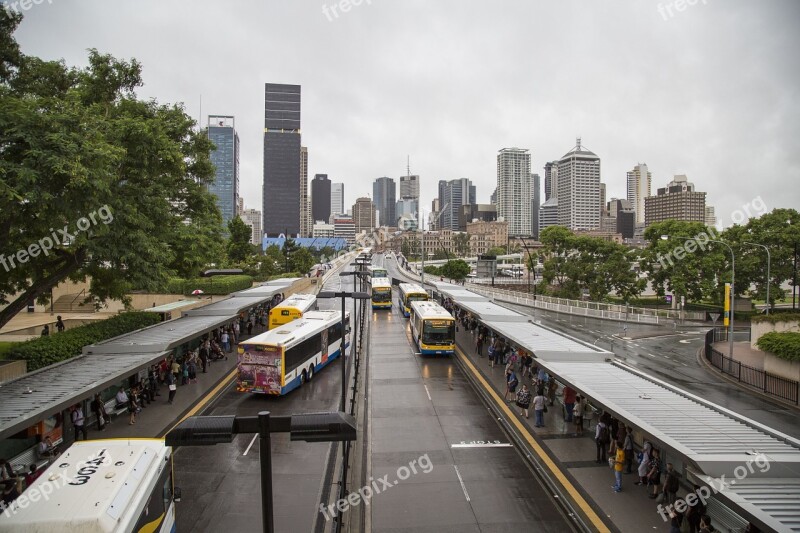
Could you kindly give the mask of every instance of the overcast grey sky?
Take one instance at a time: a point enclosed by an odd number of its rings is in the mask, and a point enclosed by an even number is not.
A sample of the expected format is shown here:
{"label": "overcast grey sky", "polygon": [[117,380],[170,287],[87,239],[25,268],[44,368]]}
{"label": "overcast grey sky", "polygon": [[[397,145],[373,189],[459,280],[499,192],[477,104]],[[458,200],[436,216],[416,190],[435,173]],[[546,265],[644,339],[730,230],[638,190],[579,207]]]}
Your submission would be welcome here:
{"label": "overcast grey sky", "polygon": [[421,176],[423,204],[430,205],[439,179],[469,178],[477,185],[478,201],[487,203],[496,183],[496,153],[505,146],[531,149],[533,171],[543,176],[543,165],[569,151],[580,134],[584,146],[601,156],[601,171],[609,196],[625,197],[625,173],[638,162],[646,162],[653,174],[653,192],[677,174],[687,174],[727,226],[732,213],[760,196],[768,207],[800,207],[800,130],[800,1],[763,1],[699,0],[693,5],[667,1],[508,1],[372,0],[333,15],[334,0],[227,0],[46,0],[27,9],[17,36],[25,54],[65,59],[68,65],[85,65],[87,47],[142,62],[145,85],[138,94],[164,102],[185,102],[187,113],[198,118],[202,94],[202,114],[234,114],[241,141],[242,194],[248,207],[261,208],[264,97],[264,82],[302,84],[302,143],[309,148],[309,177],[318,172],[345,183],[346,203],[372,192],[372,180],[385,175],[397,179],[405,173],[406,155],[411,154],[411,171]]}

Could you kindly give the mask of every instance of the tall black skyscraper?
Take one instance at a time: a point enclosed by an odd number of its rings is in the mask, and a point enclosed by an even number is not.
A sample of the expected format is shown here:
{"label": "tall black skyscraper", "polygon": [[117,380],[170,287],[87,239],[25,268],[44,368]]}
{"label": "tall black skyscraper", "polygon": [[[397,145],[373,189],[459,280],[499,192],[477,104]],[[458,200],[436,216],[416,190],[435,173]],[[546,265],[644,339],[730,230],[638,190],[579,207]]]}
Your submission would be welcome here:
{"label": "tall black skyscraper", "polygon": [[266,83],[265,88],[264,170],[263,195],[263,232],[271,236],[286,232],[290,235],[297,235],[300,231],[300,215],[301,194],[300,189],[301,155],[301,87],[297,85],[274,84]]}
{"label": "tall black skyscraper", "polygon": [[396,184],[392,178],[382,177],[375,180],[373,184],[373,202],[379,213],[379,218],[378,225],[390,227],[396,226]]}
{"label": "tall black skyscraper", "polygon": [[331,214],[331,183],[326,174],[316,174],[311,183],[311,189],[312,215],[313,223],[320,221],[327,223]]}

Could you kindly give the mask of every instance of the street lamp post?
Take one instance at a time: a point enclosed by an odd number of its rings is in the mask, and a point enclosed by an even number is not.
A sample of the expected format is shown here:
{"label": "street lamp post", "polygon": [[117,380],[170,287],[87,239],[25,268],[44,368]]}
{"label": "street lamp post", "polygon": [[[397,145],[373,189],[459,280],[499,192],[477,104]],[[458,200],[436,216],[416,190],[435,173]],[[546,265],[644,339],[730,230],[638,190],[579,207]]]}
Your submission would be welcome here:
{"label": "street lamp post", "polygon": [[[342,291],[338,292],[325,291],[318,293],[317,298],[324,299],[337,298],[341,298],[341,308],[342,316],[341,320],[342,338],[340,345],[340,357],[342,361],[341,380],[341,391],[340,410],[345,412],[346,395],[346,375],[345,352],[346,324],[346,299],[351,297],[355,300],[362,299],[369,299],[371,295],[361,292],[348,292]],[[347,272],[345,273],[340,273],[340,276],[355,275],[361,274],[357,272]]]}
{"label": "street lamp post", "polygon": [[734,322],[735,284],[735,259],[733,250],[730,245],[722,241],[714,240],[710,240],[710,242],[721,244],[727,247],[731,254],[731,262],[732,275],[730,289],[730,306],[729,329],[729,357],[733,360],[733,344]]}
{"label": "street lamp post", "polygon": [[767,271],[766,278],[767,282],[766,287],[766,314],[769,315],[770,309],[770,284],[771,280],[770,275],[770,267],[771,259],[770,252],[767,246],[762,244],[747,242],[743,243],[753,246],[764,248],[767,254]]}
{"label": "street lamp post", "polygon": [[206,446],[233,442],[234,435],[252,433],[259,434],[262,511],[262,528],[265,533],[274,533],[273,516],[271,454],[271,433],[290,433],[290,440],[312,442],[354,441],[357,436],[355,417],[342,412],[301,414],[297,415],[271,417],[269,411],[262,411],[256,416],[193,416],[182,422],[165,436],[165,444],[172,447],[181,446]]}

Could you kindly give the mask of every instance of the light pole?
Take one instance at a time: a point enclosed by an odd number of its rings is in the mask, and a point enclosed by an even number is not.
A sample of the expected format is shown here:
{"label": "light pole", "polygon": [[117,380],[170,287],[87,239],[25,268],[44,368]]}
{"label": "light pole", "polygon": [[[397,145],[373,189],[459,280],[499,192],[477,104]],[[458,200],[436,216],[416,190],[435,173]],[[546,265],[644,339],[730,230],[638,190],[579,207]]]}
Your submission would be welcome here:
{"label": "light pole", "polygon": [[[346,324],[346,312],[345,307],[347,298],[362,299],[369,299],[371,295],[361,292],[348,292],[342,291],[338,292],[322,291],[316,297],[322,299],[341,298],[341,307],[342,317],[341,322],[342,334],[342,338],[340,346],[340,356],[342,360],[341,381],[341,392],[342,396],[340,402],[340,410],[345,411],[346,393],[346,375],[345,352]],[[340,273],[340,276],[351,275],[357,275],[360,273],[354,272],[348,272],[346,273]]]}
{"label": "light pole", "polygon": [[766,288],[766,314],[769,315],[770,309],[770,284],[771,280],[770,275],[770,268],[771,258],[769,250],[767,246],[762,244],[747,242],[743,242],[746,244],[759,247],[764,248],[767,254],[767,272],[766,277],[767,281]]}
{"label": "light pole", "polygon": [[727,247],[731,254],[731,262],[732,276],[730,288],[730,306],[729,329],[729,357],[733,360],[733,344],[734,322],[735,284],[735,259],[733,250],[730,245],[722,241],[714,240],[710,240],[710,242],[721,244]]}
{"label": "light pole", "polygon": [[301,414],[297,415],[271,417],[269,411],[262,411],[256,416],[193,416],[182,422],[165,436],[166,446],[205,446],[232,442],[236,434],[259,434],[262,511],[262,528],[265,533],[274,533],[273,517],[271,453],[271,433],[290,433],[290,440],[311,442],[354,441],[357,436],[355,417],[342,412]]}

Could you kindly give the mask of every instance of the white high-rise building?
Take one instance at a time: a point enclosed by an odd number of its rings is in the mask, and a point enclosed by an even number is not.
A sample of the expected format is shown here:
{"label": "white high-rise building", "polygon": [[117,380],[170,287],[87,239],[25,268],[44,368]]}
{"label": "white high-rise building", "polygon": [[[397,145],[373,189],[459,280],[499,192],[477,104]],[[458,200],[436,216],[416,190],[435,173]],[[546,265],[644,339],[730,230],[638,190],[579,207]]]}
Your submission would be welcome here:
{"label": "white high-rise building", "polygon": [[636,224],[644,224],[645,220],[645,198],[651,196],[652,175],[649,171],[647,165],[643,163],[639,163],[633,170],[627,172],[627,199],[633,207],[635,212],[635,220]]}
{"label": "white high-rise building", "polygon": [[331,216],[345,214],[347,210],[344,203],[344,183],[331,183]]}
{"label": "white high-rise building", "polygon": [[713,206],[705,205],[705,225],[708,227],[716,227],[717,223],[717,219],[715,215],[715,209]]}
{"label": "white high-rise building", "polygon": [[506,148],[500,150],[497,157],[497,215],[508,223],[508,236],[532,236],[532,229],[531,225],[532,217],[531,211],[533,192],[531,181],[531,163],[529,150],[517,148]]}
{"label": "white high-rise building", "polygon": [[581,146],[581,139],[578,138],[575,147],[562,157],[558,166],[557,190],[558,204],[558,224],[573,230],[589,230],[598,228],[600,224],[600,159],[597,155]]}
{"label": "white high-rise building", "polygon": [[261,246],[263,237],[262,230],[262,213],[260,210],[252,209],[245,209],[243,205],[240,217],[243,222],[251,228],[251,244],[258,246]]}

